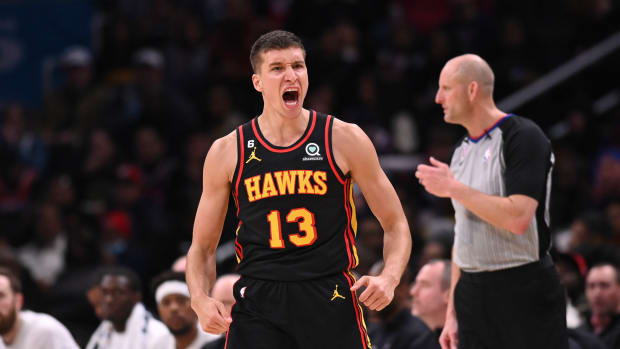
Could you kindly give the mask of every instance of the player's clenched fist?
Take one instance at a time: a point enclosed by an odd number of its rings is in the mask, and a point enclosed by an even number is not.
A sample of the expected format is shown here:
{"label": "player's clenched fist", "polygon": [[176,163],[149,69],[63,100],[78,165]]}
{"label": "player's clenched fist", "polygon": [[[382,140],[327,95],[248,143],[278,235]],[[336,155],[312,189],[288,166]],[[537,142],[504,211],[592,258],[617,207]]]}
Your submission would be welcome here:
{"label": "player's clenched fist", "polygon": [[215,334],[220,334],[227,331],[232,320],[232,319],[223,303],[213,298],[203,295],[198,296],[191,297],[191,304],[192,308],[196,313],[202,328],[205,332]]}
{"label": "player's clenched fist", "polygon": [[359,297],[359,301],[365,305],[370,309],[379,311],[386,307],[392,300],[394,295],[394,290],[398,283],[388,277],[382,276],[362,276],[351,288],[352,291],[357,291],[360,287],[365,287],[365,289]]}

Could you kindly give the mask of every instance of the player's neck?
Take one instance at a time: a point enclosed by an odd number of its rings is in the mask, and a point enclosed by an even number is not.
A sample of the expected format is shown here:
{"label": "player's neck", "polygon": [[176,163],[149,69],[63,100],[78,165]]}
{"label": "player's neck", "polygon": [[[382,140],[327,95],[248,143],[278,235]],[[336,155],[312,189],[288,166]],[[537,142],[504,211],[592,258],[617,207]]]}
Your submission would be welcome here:
{"label": "player's neck", "polygon": [[271,144],[284,147],[289,146],[296,142],[304,133],[307,127],[310,115],[309,111],[305,109],[301,109],[300,113],[296,116],[292,117],[278,114],[278,113],[265,110],[263,112],[258,118],[258,125],[262,134]]}
{"label": "player's neck", "polygon": [[178,349],[184,349],[188,347],[196,338],[198,334],[198,331],[197,326],[193,326],[191,331],[189,331],[186,333],[179,335],[175,335],[175,339],[176,347]]}
{"label": "player's neck", "polygon": [[6,334],[2,335],[2,338],[5,344],[10,345],[14,342],[20,329],[22,325],[22,322],[21,317],[19,312],[18,311],[16,318],[16,320],[13,326]]}

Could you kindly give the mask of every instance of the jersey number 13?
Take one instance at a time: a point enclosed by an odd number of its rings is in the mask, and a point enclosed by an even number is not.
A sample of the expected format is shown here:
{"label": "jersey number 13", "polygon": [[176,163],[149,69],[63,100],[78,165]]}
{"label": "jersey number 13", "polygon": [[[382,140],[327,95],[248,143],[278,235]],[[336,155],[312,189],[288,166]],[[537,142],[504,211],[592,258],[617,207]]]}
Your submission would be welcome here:
{"label": "jersey number 13", "polygon": [[[286,222],[291,223],[298,222],[299,233],[289,234],[289,241],[298,247],[313,245],[317,238],[317,233],[315,225],[315,219],[314,214],[305,208],[294,208],[286,216]],[[285,247],[284,241],[282,235],[280,211],[276,210],[272,210],[267,216],[267,220],[270,226],[270,247],[276,249]]]}

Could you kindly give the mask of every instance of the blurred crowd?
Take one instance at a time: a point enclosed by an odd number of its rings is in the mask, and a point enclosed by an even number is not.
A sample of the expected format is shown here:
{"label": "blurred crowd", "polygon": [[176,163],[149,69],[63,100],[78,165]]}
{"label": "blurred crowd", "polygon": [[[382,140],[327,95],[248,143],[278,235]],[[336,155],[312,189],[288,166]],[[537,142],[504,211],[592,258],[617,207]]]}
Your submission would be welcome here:
{"label": "blurred crowd", "polygon": [[[69,328],[79,344],[85,344],[99,322],[85,296],[101,266],[120,265],[135,271],[145,284],[185,254],[191,242],[193,219],[200,195],[203,160],[212,142],[261,112],[263,100],[250,83],[249,45],[263,32],[281,27],[299,35],[306,45],[310,85],[305,107],[329,113],[343,120],[359,124],[370,136],[380,155],[431,156],[447,162],[454,145],[465,130],[445,124],[434,100],[440,68],[452,57],[469,51],[487,59],[496,74],[495,98],[499,101],[620,30],[620,2],[616,0],[526,1],[492,0],[333,0],[311,1],[277,0],[98,0],[92,47],[70,46],[57,58],[59,82],[47,90],[40,106],[29,107],[17,100],[0,100],[0,263],[17,271],[22,281],[26,307],[53,315]],[[620,53],[613,53],[517,110],[507,110],[535,120],[551,138],[556,159],[551,205],[555,257],[568,273],[565,282],[579,318],[589,310],[583,287],[589,266],[606,261],[620,266],[620,108],[616,105],[604,110],[593,108],[594,101],[618,88]],[[386,168],[406,211],[414,238],[410,282],[428,260],[450,258],[454,216],[449,202],[428,196],[412,178],[413,168],[405,171]],[[357,201],[360,274],[366,274],[382,254],[382,229],[359,196]],[[224,254],[218,260],[218,273],[234,272],[234,254]],[[222,245],[233,238],[236,221],[229,213],[222,236]],[[143,298],[147,307],[154,308],[153,296]],[[403,304],[411,303],[411,295],[405,290]]]}

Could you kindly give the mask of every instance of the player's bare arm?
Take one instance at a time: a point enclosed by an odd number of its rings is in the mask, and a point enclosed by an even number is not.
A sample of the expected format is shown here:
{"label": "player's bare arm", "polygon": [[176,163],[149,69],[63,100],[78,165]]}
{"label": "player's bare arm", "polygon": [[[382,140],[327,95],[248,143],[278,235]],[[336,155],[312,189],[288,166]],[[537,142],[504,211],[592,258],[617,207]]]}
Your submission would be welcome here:
{"label": "player's bare arm", "polygon": [[380,166],[375,148],[366,134],[356,125],[335,120],[333,131],[334,154],[336,162],[343,172],[351,175],[360,188],[370,208],[380,223],[384,231],[384,268],[381,274],[376,277],[364,276],[353,285],[352,290],[356,290],[365,285],[367,289],[360,295],[359,300],[372,310],[381,310],[391,302],[396,287],[409,260],[411,248],[411,237],[407,220],[396,192],[386,175]]}
{"label": "player's bare arm", "polygon": [[204,331],[211,333],[221,333],[226,331],[231,321],[230,315],[222,303],[208,296],[216,277],[215,253],[220,237],[227,210],[231,187],[232,178],[236,164],[236,136],[234,132],[214,142],[206,157],[203,172],[203,190],[195,218],[192,243],[187,256],[187,269],[186,276],[191,296],[191,304],[199,319]]}
{"label": "player's bare arm", "polygon": [[517,194],[504,197],[489,195],[474,189],[458,181],[454,177],[448,165],[431,157],[429,165],[422,164],[418,166],[415,175],[428,192],[438,197],[451,198],[455,200],[482,219],[495,226],[518,235],[523,234],[531,223],[539,203],[529,196]]}

